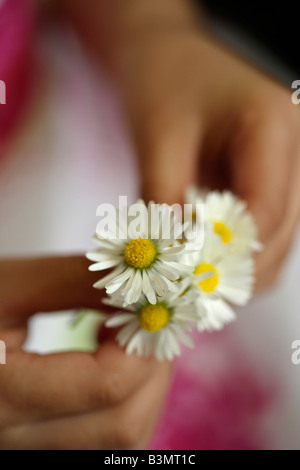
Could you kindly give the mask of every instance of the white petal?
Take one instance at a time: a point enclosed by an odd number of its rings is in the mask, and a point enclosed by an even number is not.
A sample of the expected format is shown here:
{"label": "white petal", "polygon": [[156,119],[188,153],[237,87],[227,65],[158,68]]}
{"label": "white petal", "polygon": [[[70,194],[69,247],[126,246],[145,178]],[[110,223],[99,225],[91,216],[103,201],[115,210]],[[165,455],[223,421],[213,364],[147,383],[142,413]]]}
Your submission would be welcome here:
{"label": "white petal", "polygon": [[93,287],[98,289],[102,289],[108,285],[115,277],[119,275],[119,274],[123,269],[123,267],[119,266],[110,273],[102,278],[93,285]]}
{"label": "white petal", "polygon": [[115,258],[108,260],[99,262],[90,266],[89,269],[89,270],[93,272],[96,271],[100,271],[104,270],[109,269],[118,265],[122,260],[121,258]]}
{"label": "white petal", "polygon": [[146,296],[149,303],[153,305],[157,303],[157,299],[156,296],[155,291],[150,281],[147,271],[143,271],[143,291]]}
{"label": "white petal", "polygon": [[127,323],[137,316],[136,315],[132,313],[125,313],[123,314],[114,316],[108,319],[105,323],[106,327],[111,328],[118,327]]}
{"label": "white petal", "polygon": [[102,252],[97,252],[93,251],[95,252],[90,252],[86,253],[86,258],[91,261],[96,262],[103,261],[101,260],[105,259],[109,258],[110,255],[106,253],[105,254]]}
{"label": "white petal", "polygon": [[143,291],[146,296],[150,291],[152,291],[154,292],[148,274],[149,273],[145,270],[143,270],[142,274],[143,282]]}
{"label": "white petal", "polygon": [[159,256],[159,260],[164,261],[170,262],[174,262],[176,261],[176,257],[174,255],[165,253],[166,252],[162,252]]}
{"label": "white petal", "polygon": [[153,270],[149,270],[148,273],[149,277],[156,292],[158,296],[162,296],[166,291],[167,290],[167,286],[163,279],[158,273]]}
{"label": "white petal", "polygon": [[120,247],[120,241],[118,240],[109,239],[109,240],[105,238],[104,239],[100,239],[96,234],[92,239],[94,242],[102,248],[106,248],[108,250],[118,251],[119,253]]}
{"label": "white petal", "polygon": [[150,333],[145,331],[143,340],[144,342],[144,353],[145,357],[149,357],[152,354],[153,350],[154,343],[153,338],[154,340],[153,336],[156,334],[154,332],[154,335]]}
{"label": "white petal", "polygon": [[167,267],[179,273],[179,275],[187,274],[191,274],[193,272],[193,268],[184,264],[171,261],[167,261],[166,264]]}
{"label": "white petal", "polygon": [[184,252],[185,246],[183,245],[172,246],[174,247],[165,248],[163,251],[164,255],[176,255],[182,253],[183,250]]}
{"label": "white petal", "polygon": [[127,281],[123,290],[122,295],[125,297],[132,287],[132,285],[135,275],[135,271],[132,269],[130,273],[130,276]]}
{"label": "white petal", "polygon": [[174,239],[169,239],[165,240],[159,239],[161,240],[158,240],[159,251],[162,252],[164,252],[165,249],[170,247],[170,245],[172,245],[177,241]]}
{"label": "white petal", "polygon": [[[172,331],[168,328],[166,328],[166,332],[168,347],[170,353],[172,350],[173,355],[180,356],[180,347],[176,338]],[[170,358],[172,359],[171,355]]]}
{"label": "white petal", "polygon": [[121,283],[117,284],[116,285],[114,281],[106,288],[106,293],[109,295],[115,294],[118,290],[119,291],[123,284]]}
{"label": "white petal", "polygon": [[142,352],[142,338],[141,331],[137,331],[132,337],[129,342],[126,349],[126,353],[129,355],[131,355],[136,349],[138,355],[140,356]]}
{"label": "white petal", "polygon": [[167,284],[168,291],[171,293],[176,294],[177,298],[178,298],[178,282],[174,282],[170,281],[167,279],[165,279],[165,280]]}
{"label": "white petal", "polygon": [[142,290],[142,278],[141,273],[138,269],[134,274],[133,278],[129,278],[132,279],[130,287],[126,293],[125,297],[125,301],[128,306],[138,300],[141,294]]}
{"label": "white petal", "polygon": [[142,278],[142,274],[140,270],[137,270],[135,280],[135,294],[132,303],[136,303],[139,301],[142,294],[143,282]]}
{"label": "white petal", "polygon": [[165,329],[161,329],[155,336],[155,355],[158,361],[162,361],[165,360],[166,356],[165,352],[166,338],[166,331]]}
{"label": "white petal", "polygon": [[250,288],[241,288],[233,287],[226,285],[221,285],[220,287],[219,285],[219,290],[220,294],[224,296],[225,299],[234,304],[241,306],[245,306],[251,298],[252,294],[252,289]]}
{"label": "white petal", "polygon": [[175,281],[179,279],[180,275],[180,274],[179,270],[175,270],[170,267],[166,264],[163,263],[159,261],[156,263],[155,264],[155,269],[156,269],[160,272],[167,278],[171,281]]}
{"label": "white petal", "polygon": [[165,329],[166,333],[165,353],[167,360],[172,361],[175,356],[180,356],[180,348],[178,343],[174,335],[171,331],[171,330],[167,328]]}
{"label": "white petal", "polygon": [[[182,279],[178,284],[178,296],[181,296],[185,291],[185,294],[183,298],[187,298],[187,294],[186,292],[189,288],[188,295],[191,296],[191,294],[196,294],[192,291],[191,286],[191,279],[188,275],[188,277]],[[195,289],[195,291],[198,295],[198,290],[196,291]]]}
{"label": "white petal", "polygon": [[200,331],[209,330],[207,331],[215,330],[219,330],[229,323],[233,321],[236,317],[234,312],[231,308],[227,303],[220,299],[218,300],[206,300],[205,303],[206,312],[200,316],[200,320],[198,324],[198,330]]}
{"label": "white petal", "polygon": [[139,328],[139,324],[138,320],[134,320],[127,325],[120,331],[116,337],[117,342],[118,342],[121,347],[124,347],[127,343],[136,330]]}
{"label": "white petal", "polygon": [[117,284],[118,284],[122,285],[131,275],[133,271],[133,269],[128,267],[124,269],[126,270],[125,271],[115,278],[113,282]]}
{"label": "white petal", "polygon": [[174,321],[180,322],[179,321],[186,323],[186,322],[197,323],[199,320],[199,316],[196,314],[190,315],[186,310],[183,312],[179,312],[177,308],[176,311],[176,313],[174,315]]}
{"label": "white petal", "polygon": [[184,345],[192,349],[194,348],[194,343],[190,336],[187,335],[179,326],[175,325],[173,325],[173,327],[175,331],[175,333]]}

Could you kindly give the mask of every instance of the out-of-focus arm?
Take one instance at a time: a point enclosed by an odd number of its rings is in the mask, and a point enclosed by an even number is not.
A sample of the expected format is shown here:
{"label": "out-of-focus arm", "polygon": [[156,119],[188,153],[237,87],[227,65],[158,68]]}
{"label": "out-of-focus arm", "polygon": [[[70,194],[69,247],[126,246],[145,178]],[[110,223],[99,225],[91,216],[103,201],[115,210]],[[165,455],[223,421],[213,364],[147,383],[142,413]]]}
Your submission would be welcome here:
{"label": "out-of-focus arm", "polygon": [[112,1],[102,0],[60,0],[59,7],[64,16],[71,21],[87,45],[98,53],[105,62],[111,68],[115,68],[115,62],[123,46],[127,46],[136,35],[141,33],[146,34],[150,28],[152,32],[154,28],[160,29],[179,28],[190,28],[192,24],[196,25],[199,16],[195,9],[192,0],[114,0]]}

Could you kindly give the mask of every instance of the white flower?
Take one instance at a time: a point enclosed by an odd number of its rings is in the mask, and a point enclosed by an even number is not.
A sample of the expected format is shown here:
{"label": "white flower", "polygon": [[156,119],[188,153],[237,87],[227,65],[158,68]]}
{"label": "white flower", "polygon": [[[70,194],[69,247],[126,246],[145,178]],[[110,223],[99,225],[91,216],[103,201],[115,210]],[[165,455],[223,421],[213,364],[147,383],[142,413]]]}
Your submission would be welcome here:
{"label": "white flower", "polygon": [[228,304],[228,303],[221,299],[216,299],[201,297],[199,296],[197,302],[196,300],[199,316],[197,325],[198,331],[209,331],[220,330],[224,328],[224,326],[236,320],[236,316],[234,311]]}
{"label": "white flower", "polygon": [[254,220],[251,214],[247,210],[246,203],[241,200],[228,191],[222,193],[217,191],[207,193],[206,195],[194,188],[190,188],[187,194],[187,201],[194,206],[201,203],[205,203],[205,217],[206,223],[212,226],[213,230],[220,238],[225,245],[229,246],[234,253],[240,253],[251,250],[257,251],[261,250],[262,246],[259,242],[257,228]]}
{"label": "white flower", "polygon": [[[198,325],[199,330],[205,330],[220,329],[226,324],[235,319],[235,314],[232,309],[225,301],[241,306],[246,305],[252,296],[254,283],[254,262],[250,253],[237,254],[230,251],[214,233],[208,232],[206,235],[203,250],[195,254],[190,254],[185,256],[185,262],[193,266],[194,272],[192,279],[192,285],[194,290],[198,292],[198,300],[196,301],[200,318]],[[206,279],[202,279],[204,274],[210,275]]]}
{"label": "white flower", "polygon": [[[117,314],[106,321],[106,326],[112,328],[123,326],[117,335],[116,339],[121,347],[126,346],[126,353],[131,354],[135,352],[139,356],[149,357],[153,353],[159,362],[167,359],[171,361],[176,356],[180,356],[180,348],[179,341],[189,347],[193,348],[193,342],[186,332],[192,332],[192,325],[197,323],[199,319],[195,302],[196,294],[189,290],[189,279],[185,279],[184,281],[178,282],[178,289],[177,293],[173,293],[169,292],[159,299],[155,305],[149,303],[144,296],[139,302],[131,305],[126,309],[130,312]],[[120,301],[114,297],[106,302],[108,304],[118,308],[122,307],[122,300]]]}
{"label": "white flower", "polygon": [[[175,292],[178,284],[173,281],[178,280],[181,276],[190,272],[190,268],[180,262],[181,255],[185,252],[186,248],[185,244],[180,244],[177,240],[182,236],[183,226],[176,221],[171,207],[165,204],[159,205],[150,204],[146,206],[143,201],[138,201],[142,208],[139,235],[129,235],[128,227],[133,218],[129,216],[129,208],[125,208],[118,213],[117,229],[116,233],[121,234],[118,239],[107,238],[107,233],[103,239],[98,231],[94,239],[99,246],[98,251],[87,253],[87,258],[97,264],[90,266],[90,271],[99,271],[113,269],[110,273],[96,283],[93,287],[101,289],[105,287],[107,294],[116,293],[124,298],[124,306],[137,302],[143,293],[151,304],[156,304],[157,298],[162,296],[169,291]],[[172,238],[163,239],[162,235],[165,227],[170,227],[169,234]],[[151,238],[154,232],[158,234],[157,239]]]}

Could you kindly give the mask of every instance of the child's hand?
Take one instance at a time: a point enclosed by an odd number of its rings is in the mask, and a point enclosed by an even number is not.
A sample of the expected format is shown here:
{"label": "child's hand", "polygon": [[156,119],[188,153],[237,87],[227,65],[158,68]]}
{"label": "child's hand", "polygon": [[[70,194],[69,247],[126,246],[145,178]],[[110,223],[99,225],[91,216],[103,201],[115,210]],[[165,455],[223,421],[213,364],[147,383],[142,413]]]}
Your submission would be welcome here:
{"label": "child's hand", "polygon": [[84,258],[53,258],[34,260],[0,261],[0,340],[5,341],[7,348],[7,365],[0,366],[0,449],[51,449],[129,449],[144,448],[148,443],[158,416],[169,378],[170,364],[159,364],[153,360],[139,359],[135,356],[127,357],[111,338],[103,342],[95,354],[76,352],[40,356],[23,352],[20,348],[26,336],[28,319],[33,313],[82,307],[98,308],[102,307],[100,293],[91,287],[97,278],[87,270],[89,264]]}
{"label": "child's hand", "polygon": [[299,110],[291,101],[291,93],[190,27],[176,30],[162,27],[135,34],[124,42],[117,62],[119,79],[136,144],[140,163],[143,195],[148,200],[172,203],[183,201],[185,189],[192,182],[213,188],[228,188],[246,200],[259,226],[261,240],[265,243],[265,250],[258,258],[258,287],[267,286],[275,280],[293,239],[300,214],[300,163]]}
{"label": "child's hand", "polygon": [[140,164],[143,195],[146,200],[153,199],[159,202],[183,202],[185,188],[193,182],[219,189],[228,188],[246,200],[259,226],[261,239],[265,244],[265,251],[258,258],[258,285],[262,287],[272,283],[276,278],[293,239],[300,214],[300,165],[299,110],[291,101],[291,93],[240,59],[211,41],[201,30],[190,2],[186,0],[127,0],[112,2],[87,0],[82,7],[81,0],[62,0],[65,10],[88,46],[106,62],[118,80],[137,147]]}
{"label": "child's hand", "polygon": [[63,0],[64,11],[71,19],[87,45],[109,66],[118,80],[137,147],[141,170],[142,187],[145,198],[167,203],[182,202],[186,187],[193,181],[212,188],[229,188],[246,200],[257,221],[266,250],[258,258],[258,283],[261,288],[275,280],[293,239],[300,212],[300,165],[299,110],[291,101],[291,93],[240,59],[211,41],[196,22],[197,14],[188,0],[125,0],[114,2],[87,0],[84,4],[79,0]]}

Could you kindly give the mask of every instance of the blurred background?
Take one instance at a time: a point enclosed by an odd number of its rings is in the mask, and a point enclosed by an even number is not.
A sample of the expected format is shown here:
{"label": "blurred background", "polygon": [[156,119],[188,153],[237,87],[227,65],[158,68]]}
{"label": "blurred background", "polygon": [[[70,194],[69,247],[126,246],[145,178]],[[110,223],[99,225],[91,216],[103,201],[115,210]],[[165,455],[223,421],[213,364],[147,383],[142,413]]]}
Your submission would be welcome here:
{"label": "blurred background", "polygon": [[[4,0],[0,6],[0,79],[7,83],[7,105],[0,105],[0,257],[10,257],[58,253],[83,253],[92,246],[90,240],[96,225],[96,208],[102,201],[117,204],[119,195],[127,195],[131,202],[138,196],[138,175],[133,151],[115,89],[103,70],[96,69],[87,58],[71,32],[56,25],[47,25],[42,29],[37,27],[36,12],[26,0]],[[298,402],[300,390],[300,368],[291,364],[292,342],[300,337],[300,294],[298,286],[300,275],[300,236],[285,265],[285,273],[279,285],[258,297],[246,308],[239,312],[239,321],[222,333],[198,336],[196,351],[186,351],[178,363],[173,386],[152,447],[158,449],[300,449],[300,408]],[[272,50],[266,37],[264,15],[247,16],[244,5],[234,10],[233,2],[226,2],[226,12],[215,2],[208,2],[212,30],[223,40],[241,51],[289,86],[296,78],[289,55],[280,49]],[[30,350],[44,352],[76,346],[91,349],[95,346],[93,332],[99,321],[91,315],[76,334],[70,332],[70,313],[40,316],[31,321],[31,334],[26,346]]]}

